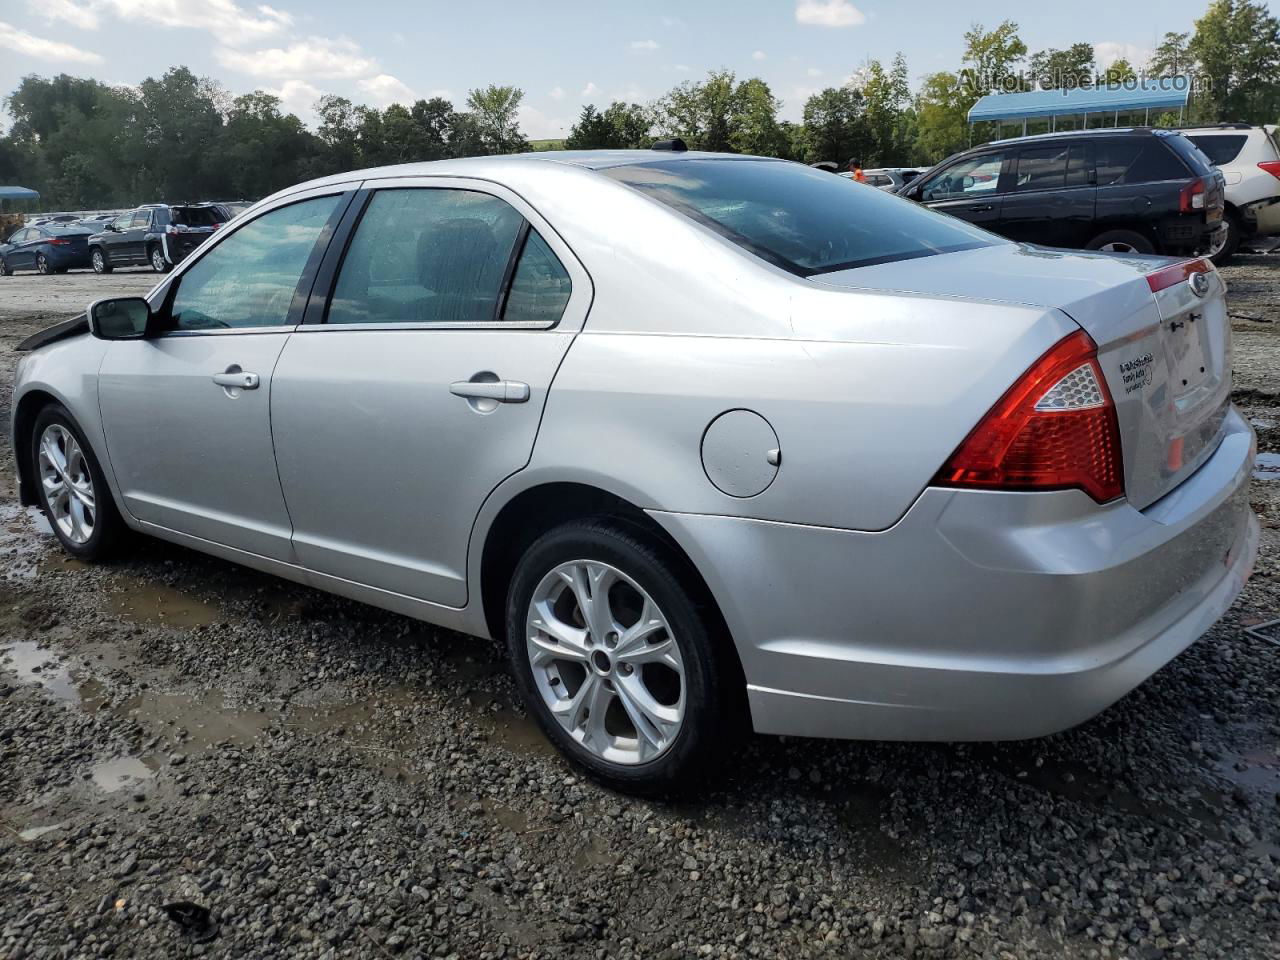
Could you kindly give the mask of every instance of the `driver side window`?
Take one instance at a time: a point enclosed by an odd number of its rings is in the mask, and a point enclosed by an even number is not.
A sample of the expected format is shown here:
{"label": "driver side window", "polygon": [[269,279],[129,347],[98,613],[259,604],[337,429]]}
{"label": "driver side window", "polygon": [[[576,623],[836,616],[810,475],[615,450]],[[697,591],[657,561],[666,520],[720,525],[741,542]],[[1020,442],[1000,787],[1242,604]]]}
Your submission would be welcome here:
{"label": "driver side window", "polygon": [[321,232],[337,208],[341,195],[332,195],[306,200],[276,209],[249,222],[217,245],[181,276],[172,304],[170,328],[177,330],[202,330],[280,326],[286,324],[299,281]]}
{"label": "driver side window", "polygon": [[953,199],[975,199],[995,194],[999,185],[1000,174],[1005,155],[1001,153],[988,153],[966,159],[953,165],[924,185],[922,195],[923,201],[933,201]]}

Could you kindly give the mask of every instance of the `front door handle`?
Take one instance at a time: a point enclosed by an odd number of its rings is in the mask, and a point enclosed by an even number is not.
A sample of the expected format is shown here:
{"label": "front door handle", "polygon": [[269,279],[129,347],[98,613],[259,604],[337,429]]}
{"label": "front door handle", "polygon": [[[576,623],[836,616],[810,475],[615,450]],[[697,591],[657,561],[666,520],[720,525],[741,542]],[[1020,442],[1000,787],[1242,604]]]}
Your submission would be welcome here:
{"label": "front door handle", "polygon": [[225,388],[237,388],[247,390],[253,390],[259,387],[260,379],[258,374],[237,370],[214,374],[212,378],[214,383]]}
{"label": "front door handle", "polygon": [[530,396],[530,388],[527,383],[506,380],[488,381],[477,381],[467,380],[453,382],[450,386],[450,392],[457,396],[472,399],[485,399],[508,403],[523,403],[528,401]]}
{"label": "front door handle", "polygon": [[982,204],[980,205],[974,205],[969,207],[968,209],[973,212],[988,212],[994,209],[993,205],[989,204]]}

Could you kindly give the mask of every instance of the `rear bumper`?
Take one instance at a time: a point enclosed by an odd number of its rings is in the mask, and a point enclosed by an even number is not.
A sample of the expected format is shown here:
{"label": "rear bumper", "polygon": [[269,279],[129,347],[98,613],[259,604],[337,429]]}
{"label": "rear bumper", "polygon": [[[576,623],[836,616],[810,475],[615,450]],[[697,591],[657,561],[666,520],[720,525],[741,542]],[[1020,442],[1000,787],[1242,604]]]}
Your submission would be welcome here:
{"label": "rear bumper", "polygon": [[1233,409],[1220,448],[1193,476],[1144,512],[1122,502],[1100,508],[1080,492],[1014,494],[928,489],[897,526],[877,534],[717,517],[654,513],[701,569],[729,624],[746,673],[753,723],[759,732],[820,737],[909,740],[999,740],[1043,736],[1083,722],[1116,701],[1196,640],[1227,610],[1252,570],[1260,532],[1247,500],[1254,445],[1251,430]]}
{"label": "rear bumper", "polygon": [[1171,250],[1192,250],[1198,247],[1204,239],[1225,226],[1225,221],[1220,219],[1208,222],[1201,216],[1184,215],[1163,220],[1159,225],[1158,234],[1162,247]]}
{"label": "rear bumper", "polygon": [[1280,195],[1241,206],[1240,211],[1244,230],[1251,235],[1267,236],[1280,234]]}

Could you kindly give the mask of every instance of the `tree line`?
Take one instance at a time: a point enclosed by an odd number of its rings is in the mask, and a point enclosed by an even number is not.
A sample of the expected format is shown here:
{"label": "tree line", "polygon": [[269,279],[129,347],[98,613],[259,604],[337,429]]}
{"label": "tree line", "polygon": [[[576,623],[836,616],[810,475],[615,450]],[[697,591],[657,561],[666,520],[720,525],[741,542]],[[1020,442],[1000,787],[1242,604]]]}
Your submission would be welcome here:
{"label": "tree line", "polygon": [[[517,122],[524,91],[498,84],[471,91],[460,108],[441,96],[378,110],[335,95],[322,96],[313,108],[318,120],[311,129],[267,91],[232,96],[216,82],[178,66],[131,89],[66,75],[25,77],[5,102],[14,122],[0,141],[0,181],[39,189],[45,206],[72,209],[125,206],[144,201],[258,198],[287,185],[344,170],[395,163],[526,151],[532,147]],[[721,70],[679,85],[653,102],[585,106],[562,145],[571,149],[647,147],[657,139],[678,136],[694,149],[760,154],[806,162],[855,160],[867,167],[932,164],[967,146],[1000,135],[994,124],[971,130],[966,118],[969,108],[985,93],[1121,82],[1143,71],[1146,76],[1194,75],[1197,85],[1186,124],[1231,120],[1267,124],[1280,121],[1280,23],[1260,0],[1214,0],[1190,32],[1166,34],[1147,65],[1117,61],[1104,71],[1096,70],[1093,44],[1083,42],[1030,53],[1014,22],[1006,20],[990,30],[976,23],[965,35],[965,50],[959,70],[927,74],[913,92],[906,62],[900,53],[887,65],[872,59],[843,84],[818,91],[805,100],[800,123],[778,119],[782,104],[764,80]],[[1178,115],[1164,115],[1159,122],[1172,126]]]}

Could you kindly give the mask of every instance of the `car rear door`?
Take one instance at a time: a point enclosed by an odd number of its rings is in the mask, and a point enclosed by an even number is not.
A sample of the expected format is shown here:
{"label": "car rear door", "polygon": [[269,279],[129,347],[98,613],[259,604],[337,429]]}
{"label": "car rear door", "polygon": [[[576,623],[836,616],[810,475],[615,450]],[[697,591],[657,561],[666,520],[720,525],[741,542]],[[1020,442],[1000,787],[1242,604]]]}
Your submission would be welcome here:
{"label": "car rear door", "polygon": [[12,246],[11,250],[6,256],[7,264],[13,269],[31,269],[34,264],[34,246],[31,242],[33,237],[38,237],[38,229],[29,227],[14,232],[9,241]]}
{"label": "car rear door", "polygon": [[1013,160],[1009,189],[1003,197],[999,231],[1012,240],[1058,247],[1083,247],[1091,237],[1097,191],[1093,169],[1092,148],[1088,143],[1071,143],[1066,140],[1023,147]]}
{"label": "car rear door", "polygon": [[[417,178],[382,182],[352,207],[358,216],[344,256],[340,234],[321,273],[308,321],[288,340],[273,378],[272,421],[280,477],[293,525],[297,560],[317,573],[452,607],[467,604],[466,559],[472,525],[483,501],[498,484],[528,462],[553,375],[586,315],[592,292],[586,272],[551,228],[518,196],[493,183],[463,179]],[[319,292],[329,271],[334,277],[328,305]]]}
{"label": "car rear door", "polygon": [[1002,179],[1011,153],[1006,150],[989,150],[959,160],[923,181],[912,195],[925,205],[976,224],[999,232],[1002,200]]}
{"label": "car rear door", "polygon": [[301,318],[321,256],[351,193],[335,187],[294,197],[241,225],[173,278],[157,311],[161,333],[147,339],[110,342],[98,375],[99,398],[109,457],[126,509],[140,521],[218,544],[289,563],[292,559],[291,528],[275,465],[270,414],[272,371],[293,328]]}

